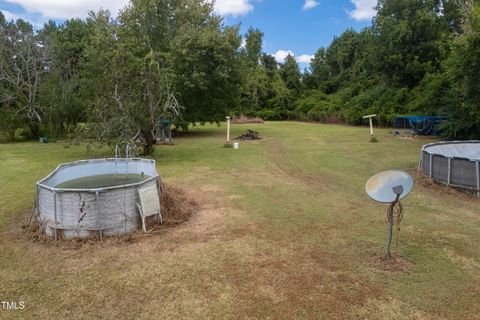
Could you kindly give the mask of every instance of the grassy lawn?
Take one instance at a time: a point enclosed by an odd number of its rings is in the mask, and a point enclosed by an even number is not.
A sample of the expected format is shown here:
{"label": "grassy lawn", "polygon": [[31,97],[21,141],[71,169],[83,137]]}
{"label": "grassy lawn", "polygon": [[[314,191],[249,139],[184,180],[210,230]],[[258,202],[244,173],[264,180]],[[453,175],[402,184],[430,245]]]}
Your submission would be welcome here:
{"label": "grassy lawn", "polygon": [[130,242],[109,241],[81,246],[54,245],[30,240],[20,234],[18,226],[34,202],[35,182],[53,170],[60,163],[80,159],[109,156],[111,152],[103,151],[87,154],[85,147],[64,148],[62,144],[21,143],[0,145],[0,301],[25,301],[27,307],[21,311],[0,311],[0,318],[95,318],[236,319],[240,318],[303,319],[480,319],[480,200],[440,188],[430,188],[419,182],[404,203],[406,212],[399,242],[399,258],[394,265],[382,262],[387,234],[386,207],[369,200],[364,191],[365,180],[379,171],[395,168],[412,171],[417,167],[420,146],[429,140],[405,140],[388,136],[388,130],[378,130],[379,143],[369,143],[369,129],[288,122],[259,125],[234,125],[233,136],[239,135],[248,128],[259,131],[265,139],[258,142],[241,143],[240,150],[222,148],[225,129],[211,126],[192,129],[192,135],[177,139],[175,147],[157,147],[155,157],[159,173],[167,183],[180,186],[199,201],[202,209],[193,219],[178,228]]}

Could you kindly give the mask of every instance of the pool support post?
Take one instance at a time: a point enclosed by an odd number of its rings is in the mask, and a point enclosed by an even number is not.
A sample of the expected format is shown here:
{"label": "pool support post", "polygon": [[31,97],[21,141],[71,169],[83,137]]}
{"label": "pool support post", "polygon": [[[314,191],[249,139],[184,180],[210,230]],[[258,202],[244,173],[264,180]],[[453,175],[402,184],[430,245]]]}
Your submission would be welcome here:
{"label": "pool support post", "polygon": [[55,189],[54,192],[54,240],[56,241],[58,240],[57,229],[57,193]]}
{"label": "pool support post", "polygon": [[480,197],[480,168],[479,161],[476,161],[476,173],[477,189],[477,197]]}

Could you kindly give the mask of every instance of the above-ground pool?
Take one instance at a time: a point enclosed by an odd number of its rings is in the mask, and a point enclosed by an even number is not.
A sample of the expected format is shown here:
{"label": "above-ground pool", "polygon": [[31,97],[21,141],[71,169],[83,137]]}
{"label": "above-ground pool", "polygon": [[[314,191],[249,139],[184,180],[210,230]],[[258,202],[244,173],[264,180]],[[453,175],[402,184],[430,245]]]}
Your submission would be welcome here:
{"label": "above-ground pool", "polygon": [[448,142],[436,142],[423,146],[420,157],[419,169],[427,176],[439,182],[452,186],[466,189],[475,190],[480,194],[480,172],[479,168],[480,158],[480,141],[450,141]]}
{"label": "above-ground pool", "polygon": [[65,239],[79,237],[120,235],[128,233],[136,229],[140,224],[139,210],[137,205],[139,201],[138,188],[154,187],[159,192],[159,177],[153,160],[139,159],[102,159],[100,160],[87,160],[59,165],[52,173],[37,183],[37,212],[40,225],[45,234],[56,238],[61,237]]}

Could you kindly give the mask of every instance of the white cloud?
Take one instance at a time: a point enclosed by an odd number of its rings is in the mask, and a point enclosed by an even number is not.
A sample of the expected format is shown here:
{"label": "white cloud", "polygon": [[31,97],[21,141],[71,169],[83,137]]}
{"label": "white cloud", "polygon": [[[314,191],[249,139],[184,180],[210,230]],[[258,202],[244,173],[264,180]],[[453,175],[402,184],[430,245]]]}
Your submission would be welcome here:
{"label": "white cloud", "polygon": [[301,55],[296,58],[297,60],[297,62],[302,63],[310,63],[311,61],[314,57],[314,55],[310,55],[304,54],[302,55]]}
{"label": "white cloud", "polygon": [[376,10],[373,8],[375,8],[377,4],[377,0],[350,0],[350,1],[355,7],[355,9],[351,11],[348,11],[350,17],[357,21],[366,21],[372,19],[376,14]]}
{"label": "white cloud", "polygon": [[129,0],[50,0],[5,0],[6,2],[19,5],[25,9],[29,14],[39,14],[44,17],[51,18],[64,19],[87,16],[89,10],[97,10],[101,8],[110,10],[112,16],[117,16],[119,10],[128,4]]}
{"label": "white cloud", "polygon": [[305,0],[305,2],[303,8],[301,9],[306,10],[307,10],[315,8],[319,3],[317,1],[313,0]]}
{"label": "white cloud", "polygon": [[4,16],[7,21],[15,20],[13,21],[15,21],[20,18],[19,16],[15,14],[5,10],[0,10]]}
{"label": "white cloud", "polygon": [[219,14],[224,16],[229,15],[234,17],[241,16],[245,15],[252,11],[254,7],[250,2],[252,0],[216,0],[214,8],[215,8],[215,12]]}
{"label": "white cloud", "polygon": [[246,38],[244,37],[242,37],[242,40],[240,48],[246,48]]}
{"label": "white cloud", "polygon": [[12,21],[10,20],[16,21],[19,19],[21,19],[31,24],[34,28],[35,29],[40,29],[47,20],[37,17],[33,15],[23,14],[18,14],[5,10],[0,10],[3,14],[5,17],[6,21]]}
{"label": "white cloud", "polygon": [[304,54],[299,56],[295,56],[294,52],[290,50],[278,50],[278,51],[272,54],[272,55],[278,63],[284,63],[287,56],[290,55],[294,57],[298,63],[304,63],[309,64],[314,57],[313,55]]}
{"label": "white cloud", "polygon": [[[79,17],[81,18],[86,17],[90,10],[96,11],[102,8],[110,11],[113,17],[117,16],[120,9],[124,8],[130,1],[128,0],[3,0],[9,3],[15,4],[20,6],[30,15],[35,14],[40,15],[45,18],[66,19]],[[253,10],[252,0],[216,0],[215,3],[215,12],[221,15],[240,16],[247,14]],[[210,2],[215,0],[204,0]]]}
{"label": "white cloud", "polygon": [[290,55],[294,56],[294,54],[292,51],[288,50],[288,51],[283,50],[279,50],[273,54],[272,55],[275,59],[277,62],[282,63],[284,62],[286,57],[290,54]]}

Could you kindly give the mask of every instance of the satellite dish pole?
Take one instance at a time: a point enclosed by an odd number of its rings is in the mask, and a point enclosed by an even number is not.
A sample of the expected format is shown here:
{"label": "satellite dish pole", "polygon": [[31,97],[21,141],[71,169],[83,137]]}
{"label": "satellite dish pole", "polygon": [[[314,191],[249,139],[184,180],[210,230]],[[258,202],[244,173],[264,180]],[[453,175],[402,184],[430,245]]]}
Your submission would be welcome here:
{"label": "satellite dish pole", "polygon": [[[393,237],[393,228],[395,221],[395,217],[397,221],[397,233],[400,229],[400,223],[403,217],[403,206],[399,200],[404,191],[403,185],[399,185],[391,189],[396,195],[395,199],[389,206],[387,212],[387,216],[389,227],[389,235],[387,247],[387,258],[391,258],[393,256],[391,250],[392,241]],[[398,232],[397,234],[397,240],[398,238]]]}
{"label": "satellite dish pole", "polygon": [[394,170],[379,173],[368,180],[365,188],[369,197],[374,200],[381,203],[389,204],[387,211],[387,218],[389,226],[389,232],[387,246],[387,253],[386,258],[388,259],[392,258],[392,251],[393,229],[395,222],[397,225],[397,243],[398,241],[398,234],[403,216],[403,206],[400,200],[407,196],[413,187],[413,179],[410,174],[402,171]]}
{"label": "satellite dish pole", "polygon": [[373,122],[373,118],[376,118],[377,116],[377,114],[372,114],[374,115],[368,115],[363,117],[363,119],[369,119],[370,130],[371,136],[371,142],[376,141],[376,139],[374,133]]}

